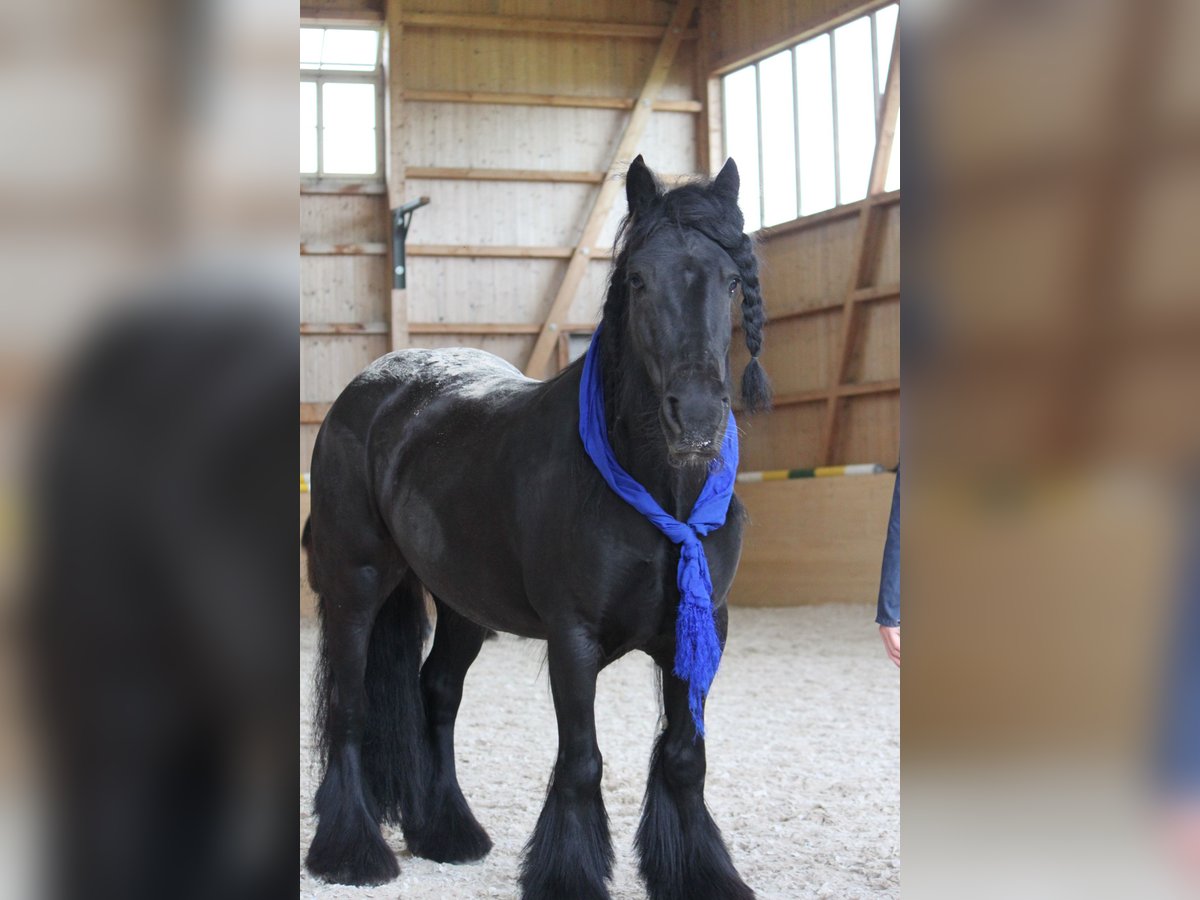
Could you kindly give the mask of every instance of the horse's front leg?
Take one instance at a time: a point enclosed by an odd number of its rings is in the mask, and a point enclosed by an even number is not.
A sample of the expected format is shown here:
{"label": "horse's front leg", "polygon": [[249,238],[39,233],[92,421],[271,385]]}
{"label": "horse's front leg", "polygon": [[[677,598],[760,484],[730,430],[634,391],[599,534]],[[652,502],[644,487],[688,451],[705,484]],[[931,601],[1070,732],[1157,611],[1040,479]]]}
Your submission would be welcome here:
{"label": "horse's front leg", "polygon": [[602,758],[595,738],[594,697],[600,658],[598,643],[579,629],[552,635],[549,641],[549,670],[558,726],[559,748],[545,804],[527,848],[520,875],[524,900],[608,900],[606,882],[612,874],[613,852],[601,790]]}
{"label": "horse's front leg", "polygon": [[696,735],[689,708],[687,684],[673,674],[674,644],[668,653],[654,655],[661,671],[667,725],[654,747],[640,825],[637,834],[640,873],[651,900],[752,900],[755,896],[736,871],[719,830],[708,810],[703,797],[706,768],[705,741]]}

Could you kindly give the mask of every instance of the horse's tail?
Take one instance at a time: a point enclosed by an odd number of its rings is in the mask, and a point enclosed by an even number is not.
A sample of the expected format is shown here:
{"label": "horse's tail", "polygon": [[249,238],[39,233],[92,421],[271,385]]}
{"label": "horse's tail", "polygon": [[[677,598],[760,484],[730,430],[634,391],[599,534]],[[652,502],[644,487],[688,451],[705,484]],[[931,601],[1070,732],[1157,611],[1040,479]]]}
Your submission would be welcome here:
{"label": "horse's tail", "polygon": [[[365,673],[367,708],[361,755],[363,776],[375,814],[384,822],[401,824],[406,835],[421,831],[427,818],[424,801],[432,769],[431,751],[419,678],[424,641],[429,631],[423,585],[410,571],[390,594],[377,615],[370,635]],[[328,715],[334,689],[323,627],[321,652],[318,665],[316,726],[323,759],[327,760],[330,740]],[[322,597],[319,607],[323,623],[327,614]]]}
{"label": "horse's tail", "polygon": [[307,562],[306,567],[308,582],[311,588],[315,591],[317,583],[315,576],[315,558],[312,552],[312,521],[311,516],[306,519],[303,529],[300,542],[302,550],[307,553]]}

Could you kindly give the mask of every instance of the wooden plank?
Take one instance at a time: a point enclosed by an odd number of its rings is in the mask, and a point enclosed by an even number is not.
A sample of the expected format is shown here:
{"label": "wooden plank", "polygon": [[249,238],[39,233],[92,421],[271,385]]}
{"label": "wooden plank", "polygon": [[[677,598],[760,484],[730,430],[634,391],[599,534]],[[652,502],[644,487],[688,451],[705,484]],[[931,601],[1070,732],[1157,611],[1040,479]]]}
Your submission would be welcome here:
{"label": "wooden plank", "polygon": [[715,176],[723,160],[724,149],[720,81],[709,76],[708,61],[712,58],[716,34],[710,23],[708,12],[702,3],[697,18],[699,29],[698,45],[693,58],[693,94],[700,100],[702,113],[695,121],[695,166],[699,172]]}
{"label": "wooden plank", "polygon": [[524,259],[550,259],[571,257],[572,248],[564,247],[508,246],[504,245],[412,245],[407,248],[408,256],[505,258]]}
{"label": "wooden plank", "polygon": [[[409,324],[410,334],[467,335],[534,335],[539,333],[542,327],[539,323],[426,322]],[[596,323],[565,323],[560,326],[561,334],[589,334],[595,330]]]}
{"label": "wooden plank", "polygon": [[346,256],[386,256],[389,251],[388,246],[382,242],[344,243],[306,242],[301,241],[300,246],[300,256],[323,256],[327,255]]}
{"label": "wooden plank", "polygon": [[[785,34],[780,29],[771,34],[770,42],[759,41],[749,54],[743,48],[719,55],[709,66],[713,75],[719,76],[741,67],[764,59],[778,52],[858,18],[895,0],[868,0],[831,17],[826,14],[800,30],[792,30]],[[718,10],[722,7],[732,10],[738,9],[739,3],[727,4],[713,4]],[[765,24],[771,26],[776,24],[759,15]],[[721,24],[718,20],[714,25],[719,30]],[[809,5],[790,3],[797,7]]]}
{"label": "wooden plank", "polygon": [[300,185],[300,194],[305,195],[382,195],[387,193],[386,183],[382,181],[354,182],[342,182],[325,179],[313,181],[302,181]]}
{"label": "wooden plank", "polygon": [[300,424],[305,425],[318,425],[323,422],[332,404],[328,402],[300,402]]}
{"label": "wooden plank", "polygon": [[[400,208],[406,200],[406,179],[403,135],[406,121],[404,103],[403,64],[403,48],[404,30],[402,0],[383,0],[386,8],[386,80],[387,86],[386,109],[386,175],[389,208],[388,227],[393,228],[391,211]],[[395,287],[394,280],[389,295],[389,348],[393,351],[408,347],[408,303],[406,289]],[[391,255],[392,247],[389,239],[389,263],[394,275],[399,264]]]}
{"label": "wooden plank", "polygon": [[[497,15],[466,15],[420,12],[410,12],[402,15],[403,24],[410,27],[425,28],[548,34],[578,37],[645,39],[662,39],[666,29],[660,25],[574,20]],[[681,30],[680,39],[694,39],[697,35],[695,31]]]}
{"label": "wooden plank", "polygon": [[[408,256],[449,257],[504,258],[521,259],[569,259],[576,252],[574,247],[551,247],[496,245],[442,245],[422,244],[407,246]],[[596,260],[607,260],[612,258],[612,248],[596,248],[589,256]]]}
{"label": "wooden plank", "polygon": [[406,169],[409,179],[434,179],[480,181],[513,181],[559,183],[586,183],[599,184],[605,176],[605,172],[546,170],[520,169],[432,167],[421,167],[411,166]]}
{"label": "wooden plank", "polygon": [[[773,314],[767,324],[772,324],[831,312],[842,309],[845,300],[824,303],[782,313]],[[900,298],[900,285],[888,285],[884,286],[863,288],[853,292],[851,299],[853,303],[868,303]],[[735,320],[734,325],[735,332],[741,328],[740,321]]]}
{"label": "wooden plank", "polygon": [[[411,166],[406,169],[408,179],[452,180],[551,183],[584,183],[599,184],[608,176],[607,172],[520,169],[453,167],[421,167]],[[677,185],[698,177],[693,173],[675,174],[656,174],[661,183],[668,186]]]}
{"label": "wooden plank", "polygon": [[[804,479],[736,484],[736,493],[748,512],[741,558],[729,602],[747,606],[789,606],[833,602],[873,604],[878,592],[879,573],[895,476],[887,474],[852,477]],[[864,613],[864,622],[869,622],[871,615]]]}
{"label": "wooden plank", "polygon": [[362,23],[367,24],[379,24],[383,22],[385,17],[381,10],[368,8],[350,9],[317,5],[301,6],[300,13],[300,24],[305,25]]}
{"label": "wooden plank", "polygon": [[901,294],[901,286],[897,284],[885,285],[860,288],[851,294],[851,301],[859,303],[866,303],[899,298]]}
{"label": "wooden plank", "polygon": [[[409,90],[405,92],[405,100],[416,102],[437,102],[500,105],[524,105],[541,107],[610,109],[625,110],[632,109],[635,102],[634,98],[554,94],[443,90]],[[703,105],[696,100],[675,100],[661,99],[652,103],[654,111],[665,112],[700,113]]]}
{"label": "wooden plank", "polygon": [[790,234],[834,221],[855,217],[870,203],[881,209],[900,203],[900,190],[882,193],[873,198],[869,198],[815,213],[786,222],[760,229],[756,234],[756,238],[762,243],[776,237]]}
{"label": "wooden plank", "polygon": [[300,335],[350,335],[373,334],[389,334],[389,322],[300,322]]}
{"label": "wooden plank", "polygon": [[838,397],[844,397],[879,394],[894,393],[901,391],[900,379],[890,379],[883,381],[840,385],[836,392]]}
{"label": "wooden plank", "polygon": [[559,372],[570,364],[570,341],[568,333],[560,333],[556,345],[557,357],[556,361]]}
{"label": "wooden plank", "polygon": [[682,32],[691,20],[697,0],[678,0],[677,4],[635,105],[624,127],[608,167],[609,177],[602,182],[581,232],[581,236],[556,294],[547,312],[544,326],[535,343],[525,368],[526,374],[535,377],[542,377],[550,361],[556,338],[555,326],[566,315],[572,304],[595,245],[622,184],[617,169],[633,157],[649,122],[653,103],[664,84],[682,39]]}
{"label": "wooden plank", "polygon": [[857,331],[856,294],[861,289],[878,253],[883,214],[877,200],[885,180],[898,113],[900,93],[899,55],[900,33],[897,25],[878,121],[880,125],[868,179],[868,195],[859,215],[859,224],[849,280],[841,315],[840,340],[830,374],[828,396],[822,430],[822,461],[824,465],[832,464],[837,444],[839,416],[844,398],[837,389],[844,383]]}
{"label": "wooden plank", "polygon": [[[832,391],[832,396],[839,399],[856,396],[897,393],[900,389],[900,379],[891,379],[884,381],[840,385]],[[776,395],[772,402],[774,407],[781,407],[828,401],[831,395],[829,388],[820,388],[811,390]]]}
{"label": "wooden plank", "polygon": [[390,314],[389,330],[390,336],[390,349],[394,351],[407,348],[409,344],[408,309],[407,290],[403,289],[392,288],[390,292],[389,308]]}

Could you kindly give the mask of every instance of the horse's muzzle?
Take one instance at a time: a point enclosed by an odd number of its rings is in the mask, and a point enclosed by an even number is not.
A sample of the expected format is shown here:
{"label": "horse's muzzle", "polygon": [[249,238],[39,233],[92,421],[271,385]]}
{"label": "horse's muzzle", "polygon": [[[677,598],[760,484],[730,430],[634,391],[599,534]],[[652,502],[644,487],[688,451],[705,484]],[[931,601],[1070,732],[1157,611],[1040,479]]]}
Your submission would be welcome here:
{"label": "horse's muzzle", "polygon": [[671,463],[678,465],[705,464],[717,458],[720,454],[725,429],[728,418],[729,399],[722,386],[718,392],[697,389],[666,394],[661,409],[661,418]]}

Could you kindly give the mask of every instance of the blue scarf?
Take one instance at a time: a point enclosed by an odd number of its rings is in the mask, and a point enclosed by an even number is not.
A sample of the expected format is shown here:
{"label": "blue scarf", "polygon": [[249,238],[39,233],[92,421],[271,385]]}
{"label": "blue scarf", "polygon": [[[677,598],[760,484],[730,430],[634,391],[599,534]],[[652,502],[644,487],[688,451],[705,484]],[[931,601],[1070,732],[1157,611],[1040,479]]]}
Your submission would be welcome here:
{"label": "blue scarf", "polygon": [[703,703],[718,669],[722,652],[714,623],[711,577],[701,538],[724,524],[732,496],[738,462],[738,442],[736,424],[731,411],[719,458],[710,463],[708,476],[688,520],[682,523],[664,511],[640,483],[627,473],[617,461],[608,438],[599,350],[600,331],[598,327],[586,354],[579,394],[579,433],[588,455],[610,488],[644,516],[681,550],[676,579],[680,594],[676,628],[676,655],[673,673],[689,685],[689,706],[698,736],[704,736]]}

